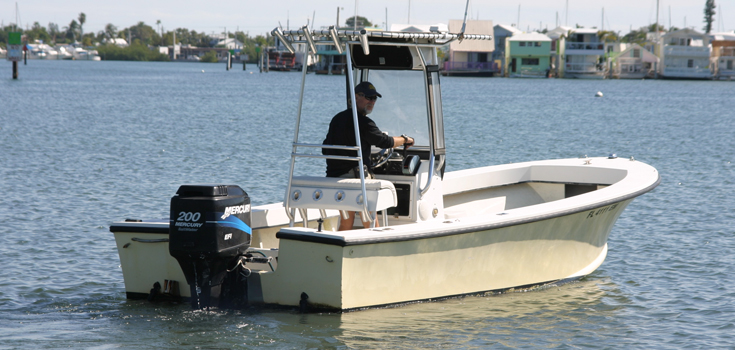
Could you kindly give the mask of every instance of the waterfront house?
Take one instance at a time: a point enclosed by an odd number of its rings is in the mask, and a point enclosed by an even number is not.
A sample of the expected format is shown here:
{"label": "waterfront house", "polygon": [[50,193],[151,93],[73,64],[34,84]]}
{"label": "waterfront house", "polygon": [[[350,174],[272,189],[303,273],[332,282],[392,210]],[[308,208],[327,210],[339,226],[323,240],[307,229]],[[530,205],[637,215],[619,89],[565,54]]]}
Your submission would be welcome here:
{"label": "waterfront house", "polygon": [[342,54],[338,51],[336,46],[332,45],[326,46],[320,45],[316,54],[318,56],[315,70],[315,74],[336,75],[344,74],[346,66],[346,55],[343,50]]}
{"label": "waterfront house", "polygon": [[735,80],[735,32],[730,33],[718,33],[710,34],[712,49],[712,54],[711,63],[713,67],[714,78],[721,80]]}
{"label": "waterfront house", "polygon": [[506,62],[509,62],[506,72],[506,76],[513,77],[530,77],[543,78],[548,77],[550,69],[550,55],[551,39],[543,34],[534,32],[532,33],[518,34],[506,39]]}
{"label": "waterfront house", "polygon": [[575,28],[563,26],[560,26],[547,32],[546,35],[551,39],[550,56],[551,75],[557,77],[562,77],[564,72],[564,65],[558,63],[563,61],[561,57],[564,51],[566,43],[566,39],[570,32]]}
{"label": "waterfront house", "polygon": [[506,38],[512,37],[514,35],[523,33],[522,31],[511,25],[498,24],[493,27],[493,29],[495,44],[495,48],[492,54],[492,62],[499,68],[499,74],[505,76],[506,74],[507,65],[505,60],[506,52],[505,48],[506,44]]}
{"label": "waterfront house", "polygon": [[613,47],[623,49],[619,53],[614,50],[610,52],[610,76],[614,78],[623,79],[632,79],[653,78],[655,74],[655,69],[659,61],[658,57],[638,44],[622,44]]}
{"label": "waterfront house", "polygon": [[[491,40],[465,40],[461,42],[457,41],[451,42],[449,46],[448,59],[444,63],[442,75],[464,76],[493,76],[499,72],[499,67],[491,61],[492,56],[495,46],[495,39]],[[467,20],[465,29],[465,33],[493,35],[493,25],[491,20]],[[454,33],[458,33],[462,30],[463,20],[450,20],[448,28],[449,32]]]}
{"label": "waterfront house", "polygon": [[224,47],[230,50],[240,50],[244,48],[244,44],[238,40],[234,38],[223,38],[217,42],[215,46],[218,47]]}
{"label": "waterfront house", "polygon": [[660,73],[663,78],[676,79],[711,79],[713,75],[710,63],[711,49],[709,39],[706,35],[689,28],[666,33],[662,38],[662,43],[663,47],[661,59],[662,63]]}
{"label": "waterfront house", "polygon": [[606,72],[604,58],[605,56],[604,45],[600,38],[596,29],[574,28],[569,32],[564,49],[560,59],[563,55],[564,72],[562,77],[567,78],[599,79],[603,79]]}

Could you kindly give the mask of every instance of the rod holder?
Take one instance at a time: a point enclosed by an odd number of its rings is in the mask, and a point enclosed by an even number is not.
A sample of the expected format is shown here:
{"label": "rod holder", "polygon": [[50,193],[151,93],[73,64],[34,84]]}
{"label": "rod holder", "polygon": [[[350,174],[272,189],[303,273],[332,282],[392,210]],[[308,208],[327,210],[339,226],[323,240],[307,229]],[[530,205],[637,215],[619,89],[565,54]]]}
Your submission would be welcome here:
{"label": "rod holder", "polygon": [[310,50],[311,50],[315,55],[317,51],[315,43],[311,33],[307,26],[304,26],[300,29],[302,29]]}
{"label": "rod holder", "polygon": [[293,47],[289,41],[285,38],[280,28],[276,27],[271,33],[275,36],[283,43],[286,48],[291,54],[295,53],[295,51]]}
{"label": "rod holder", "polygon": [[335,26],[330,26],[329,28],[329,32],[333,42],[339,54],[343,54],[343,49]]}
{"label": "rod holder", "polygon": [[366,56],[370,53],[368,41],[367,36],[367,31],[363,28],[359,33],[359,40],[362,47],[363,51]]}

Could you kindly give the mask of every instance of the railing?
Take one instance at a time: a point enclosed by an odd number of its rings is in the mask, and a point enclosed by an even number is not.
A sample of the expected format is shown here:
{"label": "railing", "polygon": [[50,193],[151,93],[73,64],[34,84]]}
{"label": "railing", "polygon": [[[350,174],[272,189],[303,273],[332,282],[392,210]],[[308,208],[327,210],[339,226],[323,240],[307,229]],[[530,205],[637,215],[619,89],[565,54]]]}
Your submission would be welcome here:
{"label": "railing", "polygon": [[571,73],[599,73],[604,72],[604,65],[596,63],[566,63],[566,72]]}
{"label": "railing", "polygon": [[509,74],[515,77],[546,77],[548,73],[548,71],[544,70],[543,71],[535,69],[523,68],[517,73],[511,73]]}
{"label": "railing", "polygon": [[568,42],[566,46],[567,50],[601,50],[605,49],[603,43],[597,42],[586,43],[584,42]]}
{"label": "railing", "polygon": [[499,70],[497,66],[494,62],[468,62],[452,61],[448,61],[444,63],[444,71],[459,71],[466,70],[479,71],[498,72]]}
{"label": "railing", "polygon": [[719,53],[719,57],[735,57],[735,48],[720,48]]}
{"label": "railing", "polygon": [[663,67],[663,75],[671,75],[692,76],[708,76],[712,74],[710,68],[690,67]]}
{"label": "railing", "polygon": [[670,45],[664,47],[664,55],[689,56],[695,56],[710,57],[710,47],[692,46],[686,46]]}

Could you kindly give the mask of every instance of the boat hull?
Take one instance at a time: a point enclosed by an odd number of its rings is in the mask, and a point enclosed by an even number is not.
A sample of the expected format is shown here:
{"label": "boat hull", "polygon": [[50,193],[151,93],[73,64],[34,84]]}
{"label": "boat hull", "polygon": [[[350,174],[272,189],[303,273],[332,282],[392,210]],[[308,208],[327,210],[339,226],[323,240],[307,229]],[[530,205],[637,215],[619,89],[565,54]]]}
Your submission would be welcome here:
{"label": "boat hull", "polygon": [[[248,265],[248,302],[254,304],[333,310],[348,310],[526,287],[579,278],[595,271],[606,258],[608,238],[617,219],[634,198],[655,188],[661,177],[653,167],[637,161],[611,157],[552,160],[500,165],[445,173],[442,181],[442,209],[435,211],[435,218],[418,222],[401,222],[401,218],[390,218],[389,226],[336,232],[337,212],[332,210],[320,230],[315,219],[322,214],[313,209],[308,209],[309,227],[290,227],[281,203],[253,208],[253,254],[274,257],[273,264]],[[121,223],[110,226],[117,242],[128,297],[145,297],[156,281],[163,286],[166,280],[185,281],[177,262],[169,255],[167,242],[168,222]],[[188,298],[189,289],[182,286],[176,294]],[[421,202],[416,212],[424,212]]]}
{"label": "boat hull", "polygon": [[[262,273],[253,289],[262,291],[262,295],[251,295],[251,302],[297,306],[302,292],[307,294],[309,303],[317,308],[346,310],[374,306],[379,306],[542,284],[581,277],[595,271],[603,262],[607,253],[607,240],[616,220],[631,200],[627,200],[591,210],[529,223],[488,229],[457,228],[457,233],[447,232],[446,236],[413,240],[341,246],[337,244],[310,242],[281,238],[278,273]],[[300,229],[283,229],[282,233],[298,234]]]}

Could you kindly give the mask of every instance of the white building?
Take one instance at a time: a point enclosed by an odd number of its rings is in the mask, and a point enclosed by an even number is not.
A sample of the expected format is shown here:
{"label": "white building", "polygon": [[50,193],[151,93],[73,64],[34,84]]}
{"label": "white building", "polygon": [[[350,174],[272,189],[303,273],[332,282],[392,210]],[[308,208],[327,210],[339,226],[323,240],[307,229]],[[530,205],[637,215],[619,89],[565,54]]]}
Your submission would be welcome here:
{"label": "white building", "polygon": [[216,46],[220,47],[221,46],[231,50],[240,50],[244,48],[244,44],[238,40],[233,38],[229,38],[225,39],[221,39],[217,42]]}
{"label": "white building", "polygon": [[611,56],[611,70],[610,74],[613,78],[626,79],[639,79],[649,77],[654,77],[656,68],[660,60],[657,56],[647,50],[638,44],[633,43],[619,46],[623,51],[619,53],[613,53]]}
{"label": "white building", "polygon": [[128,46],[128,42],[124,39],[120,38],[106,38],[101,42],[104,44],[111,44],[116,45],[120,47],[126,47]]}
{"label": "white building", "polygon": [[663,78],[680,79],[711,79],[713,75],[710,62],[711,50],[711,46],[709,39],[706,35],[689,28],[666,33],[662,38],[662,43],[663,47],[661,61],[662,63],[660,73]]}
{"label": "white building", "polygon": [[599,38],[597,29],[575,28],[568,32],[565,45],[560,56],[560,61],[563,60],[564,68],[563,78],[603,79],[606,73],[606,68],[604,60],[605,55],[604,44]]}

